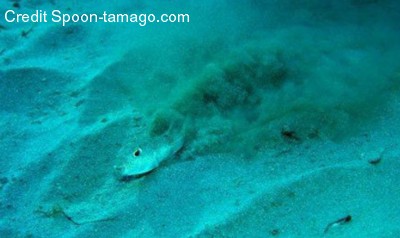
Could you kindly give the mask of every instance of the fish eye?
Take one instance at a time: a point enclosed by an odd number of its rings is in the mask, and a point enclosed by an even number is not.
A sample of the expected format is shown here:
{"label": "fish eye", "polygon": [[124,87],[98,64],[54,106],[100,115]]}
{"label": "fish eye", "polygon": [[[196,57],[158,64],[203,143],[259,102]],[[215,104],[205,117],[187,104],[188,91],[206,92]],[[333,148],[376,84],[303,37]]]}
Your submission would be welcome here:
{"label": "fish eye", "polygon": [[134,152],[133,151],[133,156],[136,157],[140,156],[142,151],[141,148],[136,148]]}

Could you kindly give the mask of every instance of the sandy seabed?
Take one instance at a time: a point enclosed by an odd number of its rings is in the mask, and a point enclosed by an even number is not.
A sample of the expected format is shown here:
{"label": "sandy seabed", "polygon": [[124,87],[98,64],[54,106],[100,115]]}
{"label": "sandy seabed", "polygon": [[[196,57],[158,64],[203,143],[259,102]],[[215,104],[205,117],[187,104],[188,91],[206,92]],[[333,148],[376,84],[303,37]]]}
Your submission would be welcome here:
{"label": "sandy seabed", "polygon": [[[146,12],[164,13],[172,10],[191,14],[191,24],[155,24],[142,27],[129,24],[71,24],[65,27],[55,24],[0,24],[0,237],[400,237],[400,208],[400,144],[400,102],[399,98],[400,80],[400,33],[398,29],[400,6],[396,1],[337,1],[330,3],[315,1],[270,1],[204,2],[188,1],[178,4],[162,1],[112,1],[108,3],[64,3],[57,1],[21,1],[16,11],[33,11],[37,9],[76,11],[121,12],[131,9]],[[140,147],[145,159],[157,162],[153,169],[137,177],[122,179],[117,170],[137,157],[131,155]],[[0,8],[2,12],[13,7],[12,0]]]}

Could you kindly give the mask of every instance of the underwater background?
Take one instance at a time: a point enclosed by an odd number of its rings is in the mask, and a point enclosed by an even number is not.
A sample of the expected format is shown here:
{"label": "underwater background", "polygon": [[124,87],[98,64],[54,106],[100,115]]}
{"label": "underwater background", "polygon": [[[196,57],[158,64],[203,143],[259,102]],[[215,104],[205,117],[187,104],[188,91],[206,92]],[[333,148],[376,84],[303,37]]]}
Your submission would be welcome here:
{"label": "underwater background", "polygon": [[[14,0],[1,3],[0,40],[0,237],[308,237],[400,237],[400,139],[400,2],[393,0],[346,0],[330,1],[308,0],[165,1],[125,0],[95,1]],[[39,9],[50,12],[56,8],[64,13],[102,13],[190,14],[190,23],[147,23],[144,27],[134,23],[69,23],[64,26],[54,23],[6,23],[3,15],[9,8],[19,13],[31,13]]]}

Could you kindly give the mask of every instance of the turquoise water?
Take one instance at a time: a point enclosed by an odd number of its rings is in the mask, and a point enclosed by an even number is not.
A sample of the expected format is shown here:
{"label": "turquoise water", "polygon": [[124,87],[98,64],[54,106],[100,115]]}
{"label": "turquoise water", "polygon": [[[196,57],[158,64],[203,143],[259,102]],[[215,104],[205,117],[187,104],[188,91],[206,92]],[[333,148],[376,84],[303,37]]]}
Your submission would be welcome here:
{"label": "turquoise water", "polygon": [[[400,4],[390,0],[361,0],[326,2],[313,0],[291,1],[139,1],[38,1],[6,1],[1,7],[0,40],[0,237],[365,237],[396,237],[400,234],[397,225],[400,220],[398,178],[399,138],[400,42]],[[31,18],[36,12],[39,22]],[[175,22],[161,22],[167,18]]]}

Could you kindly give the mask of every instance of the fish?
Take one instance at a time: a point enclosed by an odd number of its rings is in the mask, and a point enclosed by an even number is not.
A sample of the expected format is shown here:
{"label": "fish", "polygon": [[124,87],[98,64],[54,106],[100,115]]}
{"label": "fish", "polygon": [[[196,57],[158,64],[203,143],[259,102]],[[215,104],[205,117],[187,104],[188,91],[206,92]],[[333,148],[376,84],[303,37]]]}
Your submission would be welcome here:
{"label": "fish", "polygon": [[352,216],[350,215],[348,215],[335,221],[328,224],[325,229],[324,232],[325,235],[331,228],[341,225],[349,223],[352,219]]}
{"label": "fish", "polygon": [[133,149],[130,155],[125,156],[123,163],[120,165],[115,167],[115,171],[117,176],[120,181],[131,181],[129,180],[140,178],[152,172],[158,168],[164,162],[175,157],[176,154],[183,148],[184,142],[184,138],[185,137],[181,136],[176,139],[172,140],[169,138],[162,137],[160,138],[150,138],[148,144],[147,142],[144,146],[140,146],[135,149]]}

